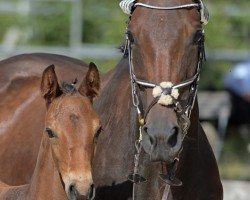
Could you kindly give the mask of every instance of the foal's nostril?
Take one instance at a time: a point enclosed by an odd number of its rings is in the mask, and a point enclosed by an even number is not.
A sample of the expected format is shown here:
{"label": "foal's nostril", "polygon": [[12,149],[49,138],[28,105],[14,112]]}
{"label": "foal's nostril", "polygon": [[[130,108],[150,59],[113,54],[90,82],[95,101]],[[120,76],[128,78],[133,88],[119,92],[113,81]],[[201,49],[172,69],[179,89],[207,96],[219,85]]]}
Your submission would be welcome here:
{"label": "foal's nostril", "polygon": [[177,143],[178,138],[179,128],[178,127],[174,127],[171,132],[172,135],[169,137],[168,142],[168,144],[171,145],[169,146],[173,148]]}
{"label": "foal's nostril", "polygon": [[71,197],[76,197],[77,195],[77,191],[74,184],[71,184],[69,187],[69,192]]}
{"label": "foal's nostril", "polygon": [[72,192],[73,191],[75,186],[72,184],[69,186],[69,191]]}
{"label": "foal's nostril", "polygon": [[88,195],[87,195],[89,200],[90,200],[94,199],[95,195],[95,189],[93,184],[92,184],[89,189],[88,191]]}

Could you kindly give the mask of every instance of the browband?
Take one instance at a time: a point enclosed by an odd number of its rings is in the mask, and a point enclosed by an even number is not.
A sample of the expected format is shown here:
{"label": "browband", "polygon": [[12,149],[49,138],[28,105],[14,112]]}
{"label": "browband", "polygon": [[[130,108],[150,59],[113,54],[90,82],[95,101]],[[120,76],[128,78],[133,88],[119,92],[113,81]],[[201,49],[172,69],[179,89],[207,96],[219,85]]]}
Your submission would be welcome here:
{"label": "browband", "polygon": [[134,0],[123,0],[119,3],[120,7],[125,14],[131,15],[134,9],[139,6],[151,9],[164,10],[174,10],[179,9],[190,8],[197,7],[195,8],[199,9],[200,15],[200,22],[205,25],[209,22],[209,18],[210,18],[208,9],[206,7],[202,0],[198,0],[198,3],[187,4],[174,6],[165,7],[159,6],[155,6],[147,4],[142,3],[138,3]]}

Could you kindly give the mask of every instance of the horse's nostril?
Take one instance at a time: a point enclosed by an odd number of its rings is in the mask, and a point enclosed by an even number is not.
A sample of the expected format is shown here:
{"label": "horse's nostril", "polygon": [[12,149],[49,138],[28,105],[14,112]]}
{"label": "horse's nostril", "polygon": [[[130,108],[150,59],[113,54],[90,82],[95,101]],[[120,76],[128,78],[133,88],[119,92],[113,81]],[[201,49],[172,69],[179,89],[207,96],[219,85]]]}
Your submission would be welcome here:
{"label": "horse's nostril", "polygon": [[77,196],[77,191],[74,184],[71,184],[69,187],[69,192],[71,197],[76,196]]}
{"label": "horse's nostril", "polygon": [[172,132],[172,134],[169,138],[168,141],[168,144],[171,145],[169,146],[173,148],[177,143],[178,138],[179,128],[178,127],[174,127],[171,132]]}
{"label": "horse's nostril", "polygon": [[153,147],[155,143],[155,139],[151,136],[149,134],[149,136],[150,143]]}
{"label": "horse's nostril", "polygon": [[69,191],[72,192],[74,187],[74,185],[70,185],[69,187]]}
{"label": "horse's nostril", "polygon": [[95,195],[95,189],[93,184],[92,184],[89,189],[88,192],[88,199],[90,199],[90,200],[94,199]]}
{"label": "horse's nostril", "polygon": [[154,136],[153,136],[149,133],[148,132],[148,128],[145,124],[143,127],[144,134],[145,132],[148,136],[150,144],[153,146],[155,145],[155,140]]}

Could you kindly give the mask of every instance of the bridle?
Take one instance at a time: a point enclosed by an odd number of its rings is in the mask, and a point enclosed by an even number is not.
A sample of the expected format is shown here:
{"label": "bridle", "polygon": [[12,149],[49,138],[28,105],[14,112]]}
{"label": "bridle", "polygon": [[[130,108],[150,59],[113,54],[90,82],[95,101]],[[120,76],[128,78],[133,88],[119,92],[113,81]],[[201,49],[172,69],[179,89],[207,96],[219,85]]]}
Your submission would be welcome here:
{"label": "bridle", "polygon": [[[174,108],[182,130],[184,140],[190,125],[190,118],[192,109],[193,109],[197,93],[202,65],[203,61],[205,60],[204,37],[204,30],[197,32],[199,35],[199,40],[197,41],[198,47],[198,61],[195,74],[191,78],[176,84],[169,82],[163,82],[159,85],[154,83],[143,80],[137,78],[134,70],[133,59],[133,54],[131,46],[133,42],[130,35],[130,32],[126,32],[126,41],[124,51],[124,55],[128,57],[129,63],[129,67],[132,96],[133,104],[137,111],[138,116],[139,128],[139,138],[135,141],[136,152],[134,160],[134,172],[129,175],[128,179],[133,182],[133,199],[135,199],[135,184],[146,181],[147,180],[138,173],[139,158],[142,147],[141,140],[142,142],[142,128],[144,125],[148,114],[152,107],[158,103],[164,106],[170,105]],[[200,13],[200,20],[201,24],[207,24],[209,19],[209,13],[202,1],[203,0],[198,0],[198,3],[194,3],[175,6],[167,7],[160,7],[142,3],[138,3],[133,0],[124,0],[120,2],[121,9],[127,14],[132,15],[133,11],[138,7],[143,7],[148,9],[165,10],[187,9],[192,8],[197,8]],[[167,184],[165,188],[162,200],[166,200],[168,195],[170,185],[177,186],[183,184],[178,179],[174,177],[174,172],[177,166],[179,158],[176,158],[173,164],[173,171],[170,172],[170,175],[159,175]],[[144,113],[142,112],[140,103],[139,99],[138,90],[140,87],[149,88],[153,88],[153,94],[154,98],[150,105],[146,108]],[[187,102],[187,104],[183,107],[178,99],[178,90],[184,87],[190,86],[189,92],[189,96]]]}
{"label": "bridle", "polygon": [[[185,136],[190,124],[190,117],[194,104],[197,93],[201,69],[204,58],[205,60],[204,41],[204,31],[200,31],[201,37],[198,43],[199,48],[198,57],[198,62],[195,75],[189,79],[179,83],[171,85],[171,87],[163,88],[163,92],[169,93],[173,88],[178,90],[185,87],[190,86],[190,93],[189,98],[185,107],[183,108],[180,103],[177,99],[173,99],[173,103],[170,105],[173,105],[176,112],[178,116],[182,118],[184,122],[182,124],[182,130]],[[138,79],[134,71],[132,50],[131,46],[131,42],[129,38],[128,33],[126,33],[126,42],[125,51],[127,52],[129,61],[130,81],[131,81],[132,93],[133,104],[137,111],[139,119],[139,124],[143,126],[145,123],[148,114],[152,107],[157,104],[158,100],[159,100],[160,96],[155,97],[148,107],[146,109],[143,116],[139,104],[139,99],[137,89],[141,87],[147,88],[151,88],[162,87],[154,83],[143,80]],[[165,91],[169,89],[170,91]]]}

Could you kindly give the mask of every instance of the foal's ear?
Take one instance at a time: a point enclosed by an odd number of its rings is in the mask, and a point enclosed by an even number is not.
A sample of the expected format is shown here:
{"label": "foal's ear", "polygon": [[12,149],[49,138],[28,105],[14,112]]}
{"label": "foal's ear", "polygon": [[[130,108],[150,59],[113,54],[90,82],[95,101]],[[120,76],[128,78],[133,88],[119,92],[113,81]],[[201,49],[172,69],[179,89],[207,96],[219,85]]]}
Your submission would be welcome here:
{"label": "foal's ear", "polygon": [[93,62],[90,62],[88,71],[85,78],[81,84],[78,90],[79,90],[79,93],[83,95],[88,97],[91,101],[92,102],[93,102],[93,98],[97,96],[100,88],[100,79],[99,72],[96,66]]}
{"label": "foal's ear", "polygon": [[46,106],[48,107],[49,105],[54,99],[62,94],[62,92],[60,89],[55,71],[54,68],[56,67],[53,65],[49,65],[44,71],[42,77],[41,85],[40,88],[42,97],[44,98],[46,102]]}

